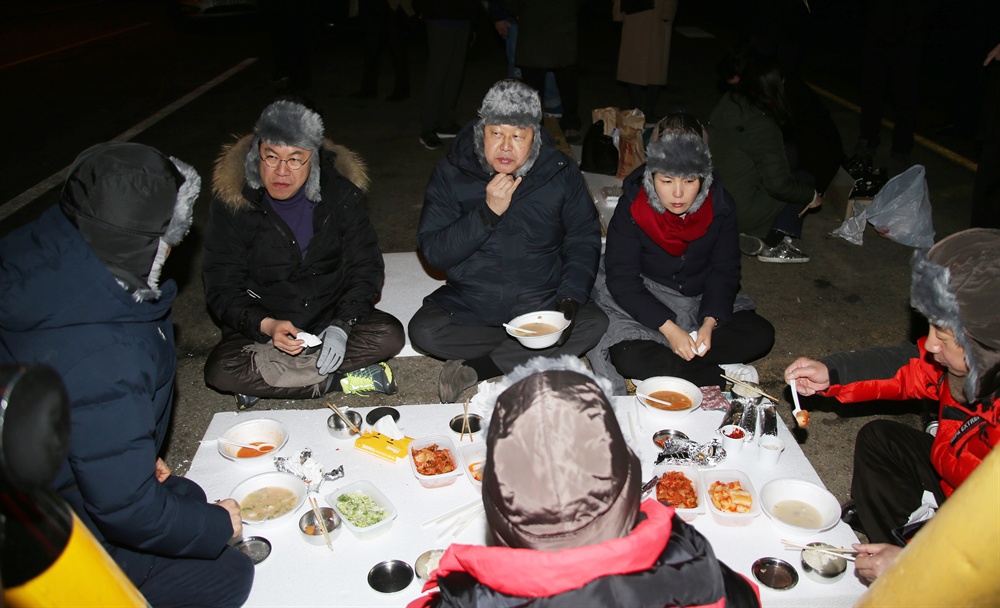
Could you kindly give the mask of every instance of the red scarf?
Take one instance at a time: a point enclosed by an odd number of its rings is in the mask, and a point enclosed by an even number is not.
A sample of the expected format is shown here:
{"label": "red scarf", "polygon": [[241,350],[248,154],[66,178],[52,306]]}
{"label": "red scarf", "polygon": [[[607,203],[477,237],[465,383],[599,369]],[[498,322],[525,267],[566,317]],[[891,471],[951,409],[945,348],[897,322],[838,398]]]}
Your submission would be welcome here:
{"label": "red scarf", "polygon": [[650,206],[646,190],[641,188],[630,209],[631,214],[636,223],[645,234],[668,253],[676,257],[682,256],[691,242],[705,235],[713,219],[713,211],[711,190],[700,208],[695,213],[688,213],[683,216],[676,215],[668,211],[659,214]]}

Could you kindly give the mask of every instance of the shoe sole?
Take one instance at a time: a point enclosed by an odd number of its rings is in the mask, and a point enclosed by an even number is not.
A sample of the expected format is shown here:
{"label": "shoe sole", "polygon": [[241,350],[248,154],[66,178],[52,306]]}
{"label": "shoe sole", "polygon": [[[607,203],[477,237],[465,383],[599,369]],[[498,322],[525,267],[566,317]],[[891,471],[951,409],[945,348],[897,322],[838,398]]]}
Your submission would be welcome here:
{"label": "shoe sole", "polygon": [[428,150],[435,150],[439,148],[440,144],[436,145],[432,145],[427,143],[422,139],[420,139],[420,144]]}
{"label": "shoe sole", "polygon": [[[750,256],[756,256],[764,250],[765,246],[762,240],[756,237],[740,235],[739,240],[739,247],[742,254]],[[750,243],[754,245],[751,247],[746,245]]]}
{"label": "shoe sole", "polygon": [[757,259],[761,262],[768,263],[782,263],[786,264],[799,263],[805,263],[809,262],[809,258],[801,259],[770,258],[763,258],[757,255]]}
{"label": "shoe sole", "polygon": [[441,139],[451,139],[456,137],[458,133],[447,133],[437,132],[436,135]]}

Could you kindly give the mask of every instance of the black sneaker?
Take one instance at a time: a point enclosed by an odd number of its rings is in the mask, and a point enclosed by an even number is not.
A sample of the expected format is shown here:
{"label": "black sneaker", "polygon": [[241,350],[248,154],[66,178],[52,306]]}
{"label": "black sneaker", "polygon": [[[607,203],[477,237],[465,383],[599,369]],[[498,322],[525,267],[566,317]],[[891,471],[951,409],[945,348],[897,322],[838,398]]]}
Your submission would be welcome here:
{"label": "black sneaker", "polygon": [[235,394],[236,403],[238,410],[243,411],[251,408],[258,404],[260,400],[260,397],[243,394]]}
{"label": "black sneaker", "polygon": [[461,128],[459,124],[454,124],[448,127],[438,128],[436,131],[436,135],[441,139],[448,139],[456,137]]}
{"label": "black sneaker", "polygon": [[420,135],[419,141],[427,150],[437,150],[442,144],[441,140],[435,132],[431,131],[429,132],[425,132]]}
{"label": "black sneaker", "polygon": [[852,528],[856,533],[865,535],[867,538],[867,534],[863,528],[859,518],[854,500],[849,500],[842,505],[841,520]]}

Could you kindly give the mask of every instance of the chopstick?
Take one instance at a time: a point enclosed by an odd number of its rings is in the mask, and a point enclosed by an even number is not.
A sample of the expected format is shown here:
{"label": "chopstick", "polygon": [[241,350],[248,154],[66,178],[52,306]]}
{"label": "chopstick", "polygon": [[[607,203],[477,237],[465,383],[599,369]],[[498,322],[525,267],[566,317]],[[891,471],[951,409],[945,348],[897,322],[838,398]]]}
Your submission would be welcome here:
{"label": "chopstick", "polygon": [[460,444],[464,439],[465,434],[467,431],[470,437],[470,442],[474,442],[473,432],[472,434],[468,414],[469,400],[467,397],[464,404],[462,431],[460,437]]}
{"label": "chopstick", "polygon": [[768,394],[759,388],[753,385],[724,374],[719,375],[734,384],[742,386],[757,393],[758,394],[771,400],[776,403],[780,403],[781,400]]}
{"label": "chopstick", "polygon": [[782,539],[782,542],[787,550],[811,550],[832,555],[846,559],[850,561],[855,561],[855,558],[859,553],[853,550],[843,548],[829,547],[824,547],[808,546],[795,543]]}
{"label": "chopstick", "polygon": [[438,541],[449,535],[456,537],[473,521],[486,511],[480,502],[477,508],[473,509],[451,524],[440,533],[437,537]]}
{"label": "chopstick", "polygon": [[329,549],[333,551],[332,541],[327,530],[325,521],[319,509],[318,503],[315,497],[310,496],[309,501],[318,526],[320,527],[326,543]]}
{"label": "chopstick", "polygon": [[361,435],[361,431],[339,408],[329,401],[325,401],[325,404],[333,410],[349,427],[355,434]]}
{"label": "chopstick", "polygon": [[476,499],[468,503],[443,514],[435,517],[423,523],[423,527],[427,527],[444,521],[451,517],[458,515],[482,503],[481,497],[480,499]]}
{"label": "chopstick", "polygon": [[636,395],[639,399],[643,400],[650,401],[664,405],[671,406],[674,404],[672,402],[666,401],[643,394],[637,392]]}

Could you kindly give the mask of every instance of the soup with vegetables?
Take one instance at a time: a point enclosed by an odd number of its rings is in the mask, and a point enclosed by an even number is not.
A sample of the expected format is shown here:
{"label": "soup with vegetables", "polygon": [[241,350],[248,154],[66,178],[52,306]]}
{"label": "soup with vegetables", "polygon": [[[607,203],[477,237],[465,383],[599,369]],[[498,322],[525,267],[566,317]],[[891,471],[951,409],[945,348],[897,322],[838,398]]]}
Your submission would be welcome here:
{"label": "soup with vegetables", "polygon": [[250,493],[243,500],[241,506],[241,516],[244,520],[258,522],[266,518],[273,519],[291,512],[296,506],[298,502],[298,498],[292,490],[280,487],[265,487]]}
{"label": "soup with vegetables", "polygon": [[[650,406],[657,409],[669,411],[680,411],[692,408],[693,403],[691,399],[682,393],[674,391],[667,391],[656,391],[648,395],[650,399],[644,401]],[[660,403],[656,401],[650,400],[655,399],[671,404]]]}

